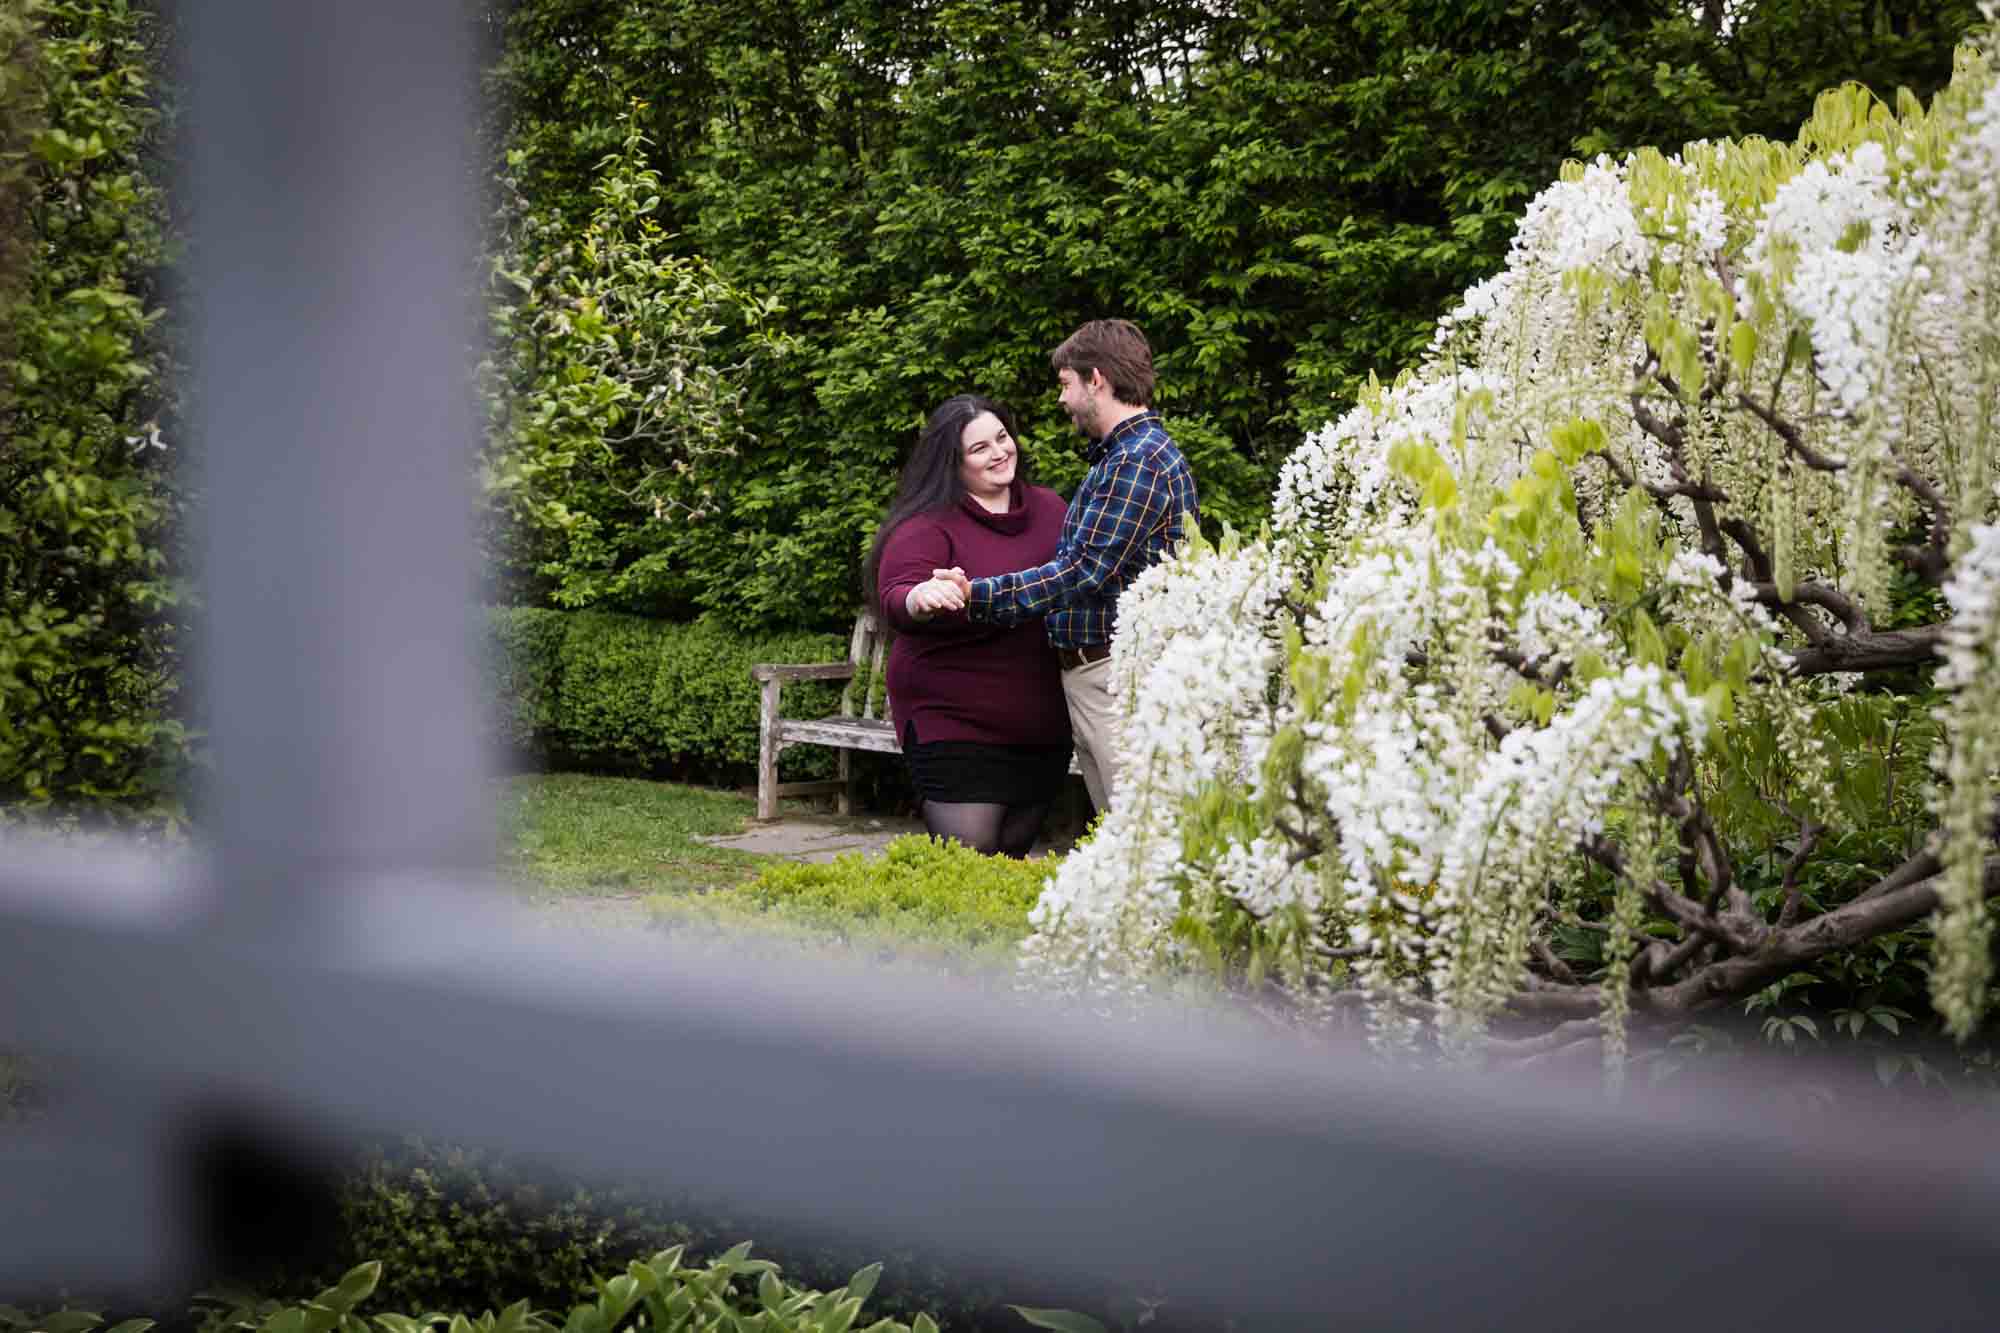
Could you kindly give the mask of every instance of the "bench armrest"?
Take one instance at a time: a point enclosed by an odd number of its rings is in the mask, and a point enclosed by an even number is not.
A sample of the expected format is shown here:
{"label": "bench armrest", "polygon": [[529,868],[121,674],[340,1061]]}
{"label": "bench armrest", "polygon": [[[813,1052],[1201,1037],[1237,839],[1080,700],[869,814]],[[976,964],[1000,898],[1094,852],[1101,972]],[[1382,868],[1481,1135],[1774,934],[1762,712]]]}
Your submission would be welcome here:
{"label": "bench armrest", "polygon": [[851,678],[855,671],[854,664],[844,663],[800,664],[759,664],[752,667],[752,679],[762,682],[791,682],[805,680],[838,680]]}

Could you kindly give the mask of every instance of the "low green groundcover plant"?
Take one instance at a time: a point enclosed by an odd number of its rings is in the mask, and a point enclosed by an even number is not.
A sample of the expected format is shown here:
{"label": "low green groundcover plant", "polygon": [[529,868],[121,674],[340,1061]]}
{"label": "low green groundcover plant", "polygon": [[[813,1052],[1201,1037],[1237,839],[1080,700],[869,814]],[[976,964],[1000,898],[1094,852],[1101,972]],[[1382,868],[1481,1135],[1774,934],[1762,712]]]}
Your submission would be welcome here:
{"label": "low green groundcover plant", "polygon": [[1002,962],[1028,930],[1028,915],[1055,863],[1050,858],[1022,861],[982,855],[961,845],[912,834],[892,840],[878,859],[851,852],[826,863],[776,863],[746,884],[694,898],[662,895],[647,900],[657,924],[670,929],[752,926],[778,938],[831,940],[897,954],[958,955],[988,964]]}
{"label": "low green groundcover plant", "polygon": [[[596,1282],[595,1300],[572,1309],[560,1322],[554,1312],[534,1311],[526,1300],[475,1317],[441,1313],[359,1315],[355,1310],[375,1292],[384,1266],[377,1260],[354,1267],[337,1284],[304,1301],[285,1303],[214,1291],[197,1298],[201,1333],[431,1333],[630,1333],[842,1333],[855,1328],[870,1333],[937,1333],[938,1324],[921,1312],[911,1323],[886,1318],[862,1325],[859,1316],[881,1273],[879,1263],[862,1269],[838,1289],[812,1292],[785,1282],[776,1263],[750,1258],[751,1243],[743,1242],[699,1268],[686,1265],[679,1247],[630,1263],[622,1274]],[[0,1306],[0,1330],[23,1333],[94,1333],[105,1321],[95,1311],[67,1310],[38,1318]],[[147,1333],[154,1321],[134,1318],[107,1329],[103,1333]]]}

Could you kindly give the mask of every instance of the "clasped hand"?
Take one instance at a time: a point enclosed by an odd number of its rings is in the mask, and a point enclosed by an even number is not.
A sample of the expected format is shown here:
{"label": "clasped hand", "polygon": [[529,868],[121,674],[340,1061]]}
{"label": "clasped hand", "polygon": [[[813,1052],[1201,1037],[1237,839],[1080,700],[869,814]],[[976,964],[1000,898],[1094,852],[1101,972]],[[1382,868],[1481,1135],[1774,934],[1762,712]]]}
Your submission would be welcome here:
{"label": "clasped hand", "polygon": [[962,569],[955,568],[934,570],[932,578],[913,587],[906,596],[906,609],[913,618],[925,619],[940,612],[963,610],[970,598],[970,582]]}

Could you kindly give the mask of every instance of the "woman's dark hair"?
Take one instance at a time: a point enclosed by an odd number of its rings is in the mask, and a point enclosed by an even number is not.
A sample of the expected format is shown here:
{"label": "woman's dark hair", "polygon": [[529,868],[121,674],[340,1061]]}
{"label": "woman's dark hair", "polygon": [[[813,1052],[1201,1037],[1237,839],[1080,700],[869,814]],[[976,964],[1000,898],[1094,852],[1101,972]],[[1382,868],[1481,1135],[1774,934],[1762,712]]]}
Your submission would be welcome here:
{"label": "woman's dark hair", "polygon": [[1019,448],[1013,415],[1005,406],[980,394],[958,394],[944,401],[931,414],[904,464],[897,494],[876,534],[864,563],[864,594],[871,609],[877,600],[880,563],[888,537],[905,521],[920,514],[956,509],[966,493],[960,467],[963,455],[962,435],[966,426],[981,413],[993,413],[1016,441],[1016,480],[1025,485],[1032,481],[1028,459]]}

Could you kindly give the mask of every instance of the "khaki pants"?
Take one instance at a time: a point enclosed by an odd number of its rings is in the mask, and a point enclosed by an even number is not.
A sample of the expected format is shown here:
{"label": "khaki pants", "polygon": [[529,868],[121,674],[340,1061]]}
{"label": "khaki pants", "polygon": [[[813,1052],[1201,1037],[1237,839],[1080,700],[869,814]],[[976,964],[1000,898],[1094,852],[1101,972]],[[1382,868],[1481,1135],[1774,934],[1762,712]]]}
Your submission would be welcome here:
{"label": "khaki pants", "polygon": [[1109,691],[1110,661],[1106,658],[1064,670],[1061,674],[1079,767],[1096,810],[1100,814],[1107,810],[1116,777],[1116,746],[1119,720]]}

